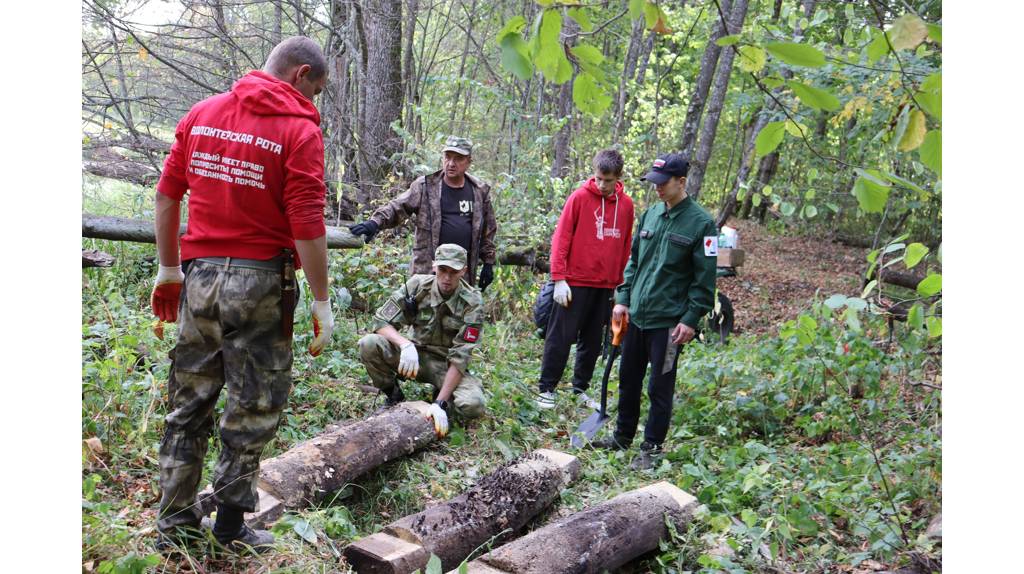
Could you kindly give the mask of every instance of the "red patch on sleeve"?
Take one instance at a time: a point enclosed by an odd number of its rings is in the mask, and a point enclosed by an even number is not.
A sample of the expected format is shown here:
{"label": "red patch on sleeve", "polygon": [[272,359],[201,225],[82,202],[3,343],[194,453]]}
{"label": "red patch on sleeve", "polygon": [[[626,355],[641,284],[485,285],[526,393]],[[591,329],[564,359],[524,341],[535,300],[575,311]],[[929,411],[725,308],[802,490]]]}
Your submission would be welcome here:
{"label": "red patch on sleeve", "polygon": [[707,240],[706,238],[705,245],[706,247],[710,247],[711,243],[711,239],[709,237]]}
{"label": "red patch on sleeve", "polygon": [[468,342],[475,342],[478,340],[480,331],[478,327],[466,327],[464,334],[464,340]]}

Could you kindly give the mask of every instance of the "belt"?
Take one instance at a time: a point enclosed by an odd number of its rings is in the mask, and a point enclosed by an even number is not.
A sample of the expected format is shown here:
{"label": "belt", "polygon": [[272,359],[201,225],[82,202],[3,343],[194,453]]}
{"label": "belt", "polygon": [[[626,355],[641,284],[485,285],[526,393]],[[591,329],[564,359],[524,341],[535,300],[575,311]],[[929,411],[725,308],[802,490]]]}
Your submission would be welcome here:
{"label": "belt", "polygon": [[231,257],[201,257],[194,260],[196,261],[223,266],[225,270],[232,267],[276,271],[281,271],[283,263],[283,258],[279,256],[269,259],[261,260]]}

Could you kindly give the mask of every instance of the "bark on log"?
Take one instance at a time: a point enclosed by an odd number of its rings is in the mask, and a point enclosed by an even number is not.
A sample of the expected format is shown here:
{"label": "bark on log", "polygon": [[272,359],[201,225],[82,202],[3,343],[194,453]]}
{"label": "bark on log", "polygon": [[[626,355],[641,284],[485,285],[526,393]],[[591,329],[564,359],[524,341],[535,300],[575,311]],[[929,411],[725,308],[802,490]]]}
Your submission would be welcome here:
{"label": "bark on log", "polygon": [[445,570],[455,568],[476,549],[491,540],[499,544],[507,540],[554,501],[563,487],[578,477],[580,466],[577,457],[552,450],[540,449],[516,459],[483,478],[468,490],[455,498],[399,520],[385,527],[383,531],[353,543],[343,552],[346,559],[359,574],[372,573],[407,574],[426,567],[431,554],[439,557]]}
{"label": "bark on log", "polygon": [[916,291],[917,286],[925,278],[911,273],[900,272],[889,269],[883,269],[880,273],[880,281],[886,283],[902,287]]}
{"label": "bark on log", "polygon": [[436,440],[433,424],[427,420],[429,405],[420,401],[402,403],[379,414],[319,435],[261,463],[259,487],[278,499],[288,508],[302,508],[319,502],[366,472],[396,458],[410,454]]}
{"label": "bark on log", "polygon": [[111,267],[114,262],[114,257],[104,252],[96,250],[82,250],[82,268],[99,267]]}
{"label": "bark on log", "polygon": [[502,251],[498,256],[498,263],[502,265],[519,266],[524,266],[532,268],[536,273],[548,273],[550,269],[549,254],[545,252],[539,252],[534,248],[528,248],[520,250],[516,250]]}
{"label": "bark on log", "polygon": [[666,482],[660,482],[637,490],[627,492],[596,506],[583,510],[537,530],[515,541],[492,551],[469,563],[468,572],[472,574],[523,574],[596,573],[615,569],[635,558],[658,547],[659,542],[669,534],[664,519],[666,513],[678,528],[683,529],[689,523],[698,504],[694,497]]}
{"label": "bark on log", "polygon": [[[126,218],[83,214],[82,219],[82,237],[145,243],[155,243],[155,234],[152,221]],[[346,227],[333,227],[327,226],[327,247],[333,249],[342,249],[361,248],[364,244],[361,237],[353,236]],[[178,235],[184,234],[187,224],[182,224]]]}

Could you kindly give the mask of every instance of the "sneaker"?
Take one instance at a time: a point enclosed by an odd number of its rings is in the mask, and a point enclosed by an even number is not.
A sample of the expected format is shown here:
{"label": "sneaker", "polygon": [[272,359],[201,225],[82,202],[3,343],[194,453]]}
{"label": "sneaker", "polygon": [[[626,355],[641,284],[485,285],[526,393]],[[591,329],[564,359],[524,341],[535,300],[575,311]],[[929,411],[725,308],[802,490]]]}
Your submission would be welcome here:
{"label": "sneaker", "polygon": [[630,465],[631,470],[650,470],[659,462],[663,453],[660,445],[645,441],[641,444],[639,454],[633,460]]}
{"label": "sneaker", "polygon": [[540,392],[536,400],[536,406],[541,409],[547,410],[555,407],[555,394],[552,390],[548,392]]}
{"label": "sneaker", "polygon": [[616,450],[625,450],[629,448],[629,443],[624,441],[613,435],[609,435],[590,442],[590,447],[595,449]]}
{"label": "sneaker", "polygon": [[600,409],[600,403],[592,398],[584,391],[577,391],[574,393],[578,404],[581,404],[587,408],[595,411]]}
{"label": "sneaker", "polygon": [[257,553],[263,553],[270,549],[275,541],[275,536],[266,530],[253,529],[247,525],[243,524],[242,529],[236,536],[229,538],[222,538],[215,535],[217,542],[228,550],[233,552],[240,553],[251,551]]}

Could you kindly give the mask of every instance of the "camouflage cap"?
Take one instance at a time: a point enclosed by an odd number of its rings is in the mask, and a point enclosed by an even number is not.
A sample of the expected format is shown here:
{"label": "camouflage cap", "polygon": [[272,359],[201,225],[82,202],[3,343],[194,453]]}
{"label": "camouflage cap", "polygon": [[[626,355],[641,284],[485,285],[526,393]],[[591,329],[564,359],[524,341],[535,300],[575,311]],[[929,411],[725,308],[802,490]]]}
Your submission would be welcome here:
{"label": "camouflage cap", "polygon": [[455,270],[461,270],[467,266],[467,253],[465,249],[458,245],[449,243],[438,246],[435,252],[434,261],[434,266],[444,266],[449,267]]}
{"label": "camouflage cap", "polygon": [[473,144],[469,139],[456,136],[449,136],[446,140],[442,153],[449,151],[453,151],[462,155],[470,156],[472,151]]}

